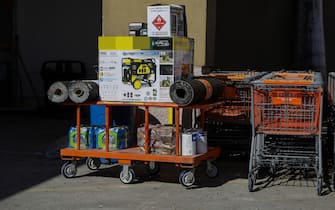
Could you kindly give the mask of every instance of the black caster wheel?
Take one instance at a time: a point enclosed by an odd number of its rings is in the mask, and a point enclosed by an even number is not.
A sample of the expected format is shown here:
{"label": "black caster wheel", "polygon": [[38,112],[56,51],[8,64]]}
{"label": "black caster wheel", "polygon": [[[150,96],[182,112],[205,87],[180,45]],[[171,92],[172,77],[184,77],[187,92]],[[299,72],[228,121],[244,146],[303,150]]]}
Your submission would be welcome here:
{"label": "black caster wheel", "polygon": [[133,182],[135,177],[135,173],[134,173],[133,169],[129,168],[131,169],[128,169],[128,173],[123,170],[120,173],[120,177],[119,177],[121,182],[125,184],[129,184]]}
{"label": "black caster wheel", "polygon": [[184,170],[180,173],[179,178],[179,180],[180,184],[181,184],[186,187],[188,187],[192,186],[195,182],[195,177],[193,172],[189,170]]}
{"label": "black caster wheel", "polygon": [[332,189],[335,193],[335,173],[333,173],[332,176]]}
{"label": "black caster wheel", "polygon": [[72,178],[76,176],[77,172],[77,167],[76,163],[72,162],[66,162],[62,165],[61,170],[61,174],[66,178]]}
{"label": "black caster wheel", "polygon": [[253,173],[249,173],[248,176],[248,188],[249,192],[254,192],[254,187],[255,183],[256,179],[255,181],[255,175]]}
{"label": "black caster wheel", "polygon": [[160,164],[156,162],[150,161],[147,165],[148,170],[151,175],[155,175],[159,173],[160,169]]}
{"label": "black caster wheel", "polygon": [[86,159],[86,163],[87,167],[91,170],[96,170],[100,168],[101,164],[100,160],[97,158],[92,158],[90,157]]}
{"label": "black caster wheel", "polygon": [[219,173],[218,169],[216,165],[212,163],[208,164],[210,165],[207,165],[206,169],[206,173],[209,178],[213,178],[217,177]]}

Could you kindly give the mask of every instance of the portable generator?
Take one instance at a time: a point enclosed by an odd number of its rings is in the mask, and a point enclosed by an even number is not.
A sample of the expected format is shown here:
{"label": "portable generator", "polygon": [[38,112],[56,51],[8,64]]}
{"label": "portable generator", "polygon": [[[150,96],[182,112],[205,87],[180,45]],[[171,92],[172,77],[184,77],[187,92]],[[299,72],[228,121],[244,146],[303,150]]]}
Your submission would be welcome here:
{"label": "portable generator", "polygon": [[156,80],[156,65],[154,61],[155,60],[150,58],[146,59],[128,58],[123,58],[122,61],[122,82],[126,84],[131,84],[135,90],[141,89],[142,85],[147,85],[150,87]]}

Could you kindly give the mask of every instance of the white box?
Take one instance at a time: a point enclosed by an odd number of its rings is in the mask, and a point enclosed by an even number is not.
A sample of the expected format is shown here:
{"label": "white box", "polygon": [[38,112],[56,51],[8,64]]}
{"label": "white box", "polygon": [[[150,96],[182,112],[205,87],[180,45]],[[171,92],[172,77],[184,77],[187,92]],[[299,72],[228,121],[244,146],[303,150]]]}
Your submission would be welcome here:
{"label": "white box", "polygon": [[147,6],[147,14],[148,36],[151,37],[160,37],[181,36],[186,36],[186,28],[185,11],[183,6],[177,5],[156,5],[152,6]]}
{"label": "white box", "polygon": [[196,146],[197,154],[203,154],[208,152],[207,139],[207,133],[202,131],[199,131],[197,135],[197,141],[196,139],[197,143]]}
{"label": "white box", "polygon": [[181,154],[182,156],[187,155],[195,155],[197,151],[196,147],[197,139],[197,132],[188,132],[186,133],[182,133],[181,144]]}
{"label": "white box", "polygon": [[98,75],[100,99],[104,101],[122,101],[145,102],[172,102],[169,93],[170,87],[176,80],[192,78],[193,74],[193,62],[194,40],[189,38],[183,37],[116,37],[108,36],[106,37],[99,37],[99,75]]}

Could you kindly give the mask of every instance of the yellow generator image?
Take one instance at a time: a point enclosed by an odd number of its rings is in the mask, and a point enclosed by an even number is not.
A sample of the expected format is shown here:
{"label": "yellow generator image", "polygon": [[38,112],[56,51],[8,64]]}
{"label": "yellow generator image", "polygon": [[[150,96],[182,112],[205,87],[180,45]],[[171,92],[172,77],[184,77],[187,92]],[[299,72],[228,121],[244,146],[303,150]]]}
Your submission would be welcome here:
{"label": "yellow generator image", "polygon": [[148,59],[128,58],[123,58],[122,61],[122,82],[126,84],[131,84],[135,90],[141,89],[142,85],[148,85],[150,88],[152,85],[156,80],[156,68],[155,59],[147,58]]}

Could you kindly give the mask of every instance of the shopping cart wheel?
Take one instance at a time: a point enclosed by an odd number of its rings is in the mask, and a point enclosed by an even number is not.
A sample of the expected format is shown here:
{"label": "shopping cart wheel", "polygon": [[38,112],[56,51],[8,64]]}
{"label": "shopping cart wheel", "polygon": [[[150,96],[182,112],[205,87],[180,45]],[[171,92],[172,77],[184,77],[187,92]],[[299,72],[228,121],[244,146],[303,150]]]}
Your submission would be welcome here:
{"label": "shopping cart wheel", "polygon": [[323,181],[322,177],[318,177],[317,180],[317,192],[318,196],[321,196],[322,194],[322,189]]}
{"label": "shopping cart wheel", "polygon": [[119,177],[121,182],[125,184],[129,184],[133,182],[135,177],[135,174],[133,169],[129,168],[128,170],[122,170],[120,173],[120,177]]}
{"label": "shopping cart wheel", "polygon": [[211,162],[212,163],[207,163],[206,172],[207,176],[210,178],[214,178],[218,176],[218,169],[216,165]]}
{"label": "shopping cart wheel", "polygon": [[254,190],[255,180],[256,182],[254,173],[249,173],[248,176],[248,188],[249,192],[253,192]]}
{"label": "shopping cart wheel", "polygon": [[179,178],[179,180],[180,184],[181,184],[186,187],[188,187],[192,186],[195,182],[195,178],[194,173],[190,170],[184,170],[180,173]]}
{"label": "shopping cart wheel", "polygon": [[89,169],[92,170],[96,170],[100,168],[101,164],[100,160],[98,158],[94,158],[88,157],[86,160],[86,164]]}
{"label": "shopping cart wheel", "polygon": [[76,176],[77,172],[77,166],[75,162],[68,161],[64,163],[61,168],[61,174],[66,178],[72,178]]}
{"label": "shopping cart wheel", "polygon": [[147,165],[148,170],[151,175],[157,175],[155,174],[159,173],[160,169],[160,164],[156,162],[152,161],[150,161]]}

